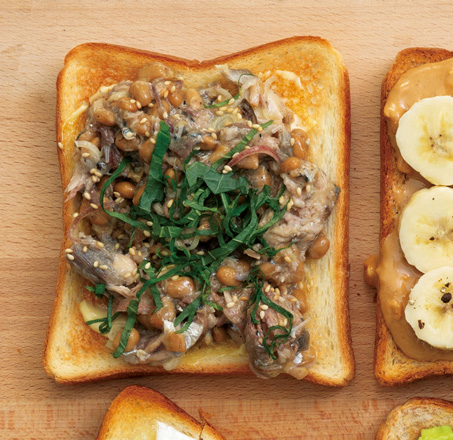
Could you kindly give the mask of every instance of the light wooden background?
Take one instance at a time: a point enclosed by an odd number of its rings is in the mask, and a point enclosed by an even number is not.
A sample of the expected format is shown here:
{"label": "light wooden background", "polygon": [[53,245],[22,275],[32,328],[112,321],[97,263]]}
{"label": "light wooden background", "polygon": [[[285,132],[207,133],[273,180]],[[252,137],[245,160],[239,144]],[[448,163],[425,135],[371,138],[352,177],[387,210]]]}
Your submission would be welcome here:
{"label": "light wooden background", "polygon": [[[432,396],[453,399],[452,378],[436,378],[395,389],[382,388],[375,381],[372,368],[373,358],[375,304],[374,292],[363,283],[362,263],[366,256],[377,251],[379,220],[379,102],[381,81],[398,50],[411,46],[433,46],[453,49],[453,7],[450,2],[411,1],[406,4],[400,0],[371,2],[356,0],[348,2],[311,0],[227,1],[93,1],[34,1],[0,0],[0,369],[0,437],[11,439],[94,439],[110,401],[127,385],[135,383],[150,386],[164,393],[194,416],[200,407],[213,415],[212,421],[228,439],[373,439],[378,426],[392,406],[414,396]],[[42,348],[53,299],[61,234],[61,213],[62,197],[55,142],[55,80],[66,53],[81,42],[95,41],[114,43],[190,58],[207,59],[293,35],[318,35],[328,39],[342,54],[350,73],[352,108],[350,259],[351,271],[350,294],[353,341],[356,358],[356,377],[348,388],[330,389],[285,378],[267,381],[252,378],[166,377],[160,376],[67,387],[57,385],[45,376],[41,363]]]}

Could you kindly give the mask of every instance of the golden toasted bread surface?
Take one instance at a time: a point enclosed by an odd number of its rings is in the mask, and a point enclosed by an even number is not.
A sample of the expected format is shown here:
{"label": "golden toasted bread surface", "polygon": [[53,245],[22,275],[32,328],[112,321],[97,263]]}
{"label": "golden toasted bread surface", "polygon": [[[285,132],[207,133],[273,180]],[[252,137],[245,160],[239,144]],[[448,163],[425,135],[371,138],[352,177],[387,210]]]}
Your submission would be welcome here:
{"label": "golden toasted bread surface", "polygon": [[[381,111],[380,134],[381,156],[381,225],[380,236],[381,240],[388,236],[396,226],[397,215],[402,209],[393,189],[400,186],[404,183],[405,176],[397,169],[397,158],[389,137],[384,115],[384,109],[389,92],[401,76],[410,69],[428,63],[438,62],[453,57],[453,52],[442,49],[416,48],[409,48],[399,53],[383,81],[381,92]],[[399,385],[423,378],[436,375],[453,374],[453,362],[443,361],[432,362],[420,361],[409,358],[397,347],[387,326],[380,308],[378,295],[375,356],[375,374],[379,382],[384,385]]]}
{"label": "golden toasted bread surface", "polygon": [[[354,361],[351,345],[348,303],[348,235],[350,106],[348,74],[340,56],[327,41],[314,37],[295,37],[208,61],[199,62],[107,44],[84,44],[73,49],[65,58],[65,65],[57,79],[57,140],[63,189],[67,186],[74,168],[74,141],[84,126],[84,106],[99,87],[133,79],[137,70],[147,64],[156,61],[165,63],[190,86],[195,87],[208,83],[219,76],[216,65],[227,63],[230,68],[246,68],[256,73],[277,70],[294,72],[301,80],[301,87],[295,87],[293,82],[279,75],[275,85],[276,92],[285,98],[287,104],[304,123],[313,145],[308,159],[325,171],[327,175],[341,190],[335,208],[325,228],[332,247],[321,260],[308,262],[306,266],[307,283],[310,287],[307,296],[310,319],[307,325],[310,335],[310,342],[316,350],[316,359],[306,379],[321,384],[337,386],[346,385],[354,376]],[[68,269],[64,257],[64,250],[69,244],[68,233],[79,202],[74,199],[64,203],[63,212],[65,238],[62,245],[55,301],[44,349],[44,366],[47,374],[62,383],[84,382],[108,378],[150,374],[167,371],[160,367],[128,364],[121,359],[115,359],[104,347],[103,339],[84,324],[78,307],[85,282],[82,277]],[[203,374],[249,374],[248,357],[245,350],[229,342],[214,346],[192,348],[181,363],[172,373]]]}

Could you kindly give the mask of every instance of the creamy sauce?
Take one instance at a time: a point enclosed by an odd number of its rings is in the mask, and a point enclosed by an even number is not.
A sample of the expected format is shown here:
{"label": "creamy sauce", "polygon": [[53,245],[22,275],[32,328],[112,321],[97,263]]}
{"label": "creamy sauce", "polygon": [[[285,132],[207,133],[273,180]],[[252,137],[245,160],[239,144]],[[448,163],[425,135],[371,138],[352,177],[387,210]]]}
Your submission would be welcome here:
{"label": "creamy sauce", "polygon": [[[395,218],[394,227],[390,234],[381,241],[379,256],[370,257],[365,263],[365,279],[369,285],[377,286],[381,309],[386,323],[396,344],[406,356],[421,361],[453,360],[453,351],[437,349],[420,340],[405,319],[404,312],[411,290],[422,274],[406,261],[399,242],[398,233],[398,218]],[[413,193],[431,185],[410,167],[402,158],[395,141],[395,137],[400,117],[416,102],[425,98],[446,95],[453,95],[453,58],[442,62],[427,64],[410,70],[402,75],[389,94],[384,110],[389,137],[396,154],[396,165],[398,170],[406,175],[407,179],[400,185],[392,188],[392,196],[396,203],[396,214],[398,215]]]}

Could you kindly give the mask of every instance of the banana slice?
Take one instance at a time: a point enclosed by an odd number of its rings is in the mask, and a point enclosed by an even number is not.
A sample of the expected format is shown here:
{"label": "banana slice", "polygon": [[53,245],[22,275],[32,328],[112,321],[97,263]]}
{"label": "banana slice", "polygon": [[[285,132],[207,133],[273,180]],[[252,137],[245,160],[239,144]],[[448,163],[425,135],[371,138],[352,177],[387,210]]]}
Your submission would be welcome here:
{"label": "banana slice", "polygon": [[408,303],[405,309],[405,316],[407,321],[411,326],[415,332],[418,338],[437,348],[449,350],[453,350],[453,267],[445,266],[430,271],[422,276],[412,290],[409,297]]}
{"label": "banana slice", "polygon": [[453,189],[448,187],[435,186],[430,188],[417,191],[411,198],[401,214],[399,228],[399,236],[401,247],[408,262],[424,273],[436,268],[453,264]]}
{"label": "banana slice", "polygon": [[414,104],[400,119],[396,135],[396,141],[404,160],[430,182],[437,185],[453,185],[453,96],[438,96],[436,97],[423,99]]}

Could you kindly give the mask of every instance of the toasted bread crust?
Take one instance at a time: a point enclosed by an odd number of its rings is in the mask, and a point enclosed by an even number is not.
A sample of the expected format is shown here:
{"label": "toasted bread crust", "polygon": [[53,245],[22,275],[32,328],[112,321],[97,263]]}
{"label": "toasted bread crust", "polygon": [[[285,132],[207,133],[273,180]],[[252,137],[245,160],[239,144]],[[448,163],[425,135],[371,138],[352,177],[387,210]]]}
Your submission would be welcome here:
{"label": "toasted bread crust", "polygon": [[[428,63],[438,62],[453,57],[453,52],[442,49],[424,48],[408,48],[399,53],[382,83],[381,96],[380,142],[381,148],[381,200],[380,204],[381,210],[380,218],[381,222],[380,239],[384,238],[393,230],[396,217],[395,212],[396,201],[393,197],[392,187],[403,179],[403,175],[397,170],[395,153],[390,141],[383,112],[388,94],[403,73],[412,68]],[[409,358],[403,354],[395,344],[381,312],[378,294],[375,354],[375,376],[382,385],[399,385],[427,377],[438,375],[453,374],[453,362],[442,361],[434,362],[420,362]]]}
{"label": "toasted bread crust", "polygon": [[[338,386],[346,385],[354,376],[354,362],[351,344],[348,301],[348,237],[350,110],[349,81],[347,72],[338,53],[326,41],[316,37],[294,37],[203,62],[189,60],[113,45],[93,43],[83,44],[70,51],[65,58],[65,66],[57,78],[57,139],[64,147],[58,149],[62,186],[66,187],[71,177],[74,165],[72,158],[74,139],[83,128],[84,116],[68,120],[73,112],[103,85],[110,85],[122,80],[133,79],[138,68],[153,61],[163,62],[179,73],[201,83],[209,79],[216,64],[227,63],[231,66],[249,67],[264,71],[271,67],[304,72],[304,55],[316,60],[326,57],[335,77],[336,99],[339,103],[335,121],[338,128],[335,141],[338,152],[334,180],[342,190],[333,214],[331,223],[332,235],[330,278],[338,281],[333,293],[333,306],[340,364],[330,370],[326,349],[322,344],[317,348],[318,356],[325,357],[324,364],[319,369],[312,368],[306,379],[319,384]],[[69,246],[68,232],[72,221],[72,216],[77,210],[77,201],[65,202],[63,209],[64,237],[62,245],[55,301],[46,339],[44,353],[44,367],[48,375],[63,383],[87,382],[108,378],[146,375],[156,373],[168,373],[163,368],[146,365],[131,365],[120,359],[108,359],[101,337],[85,326],[78,311],[70,313],[76,303],[68,304],[68,297],[77,298],[75,291],[83,286],[83,279],[65,266],[64,249]],[[204,361],[198,363],[195,355],[193,361],[184,362],[170,373],[199,374],[250,374],[247,356],[242,352],[226,347],[225,355],[219,360],[210,358],[207,349],[198,349]],[[83,341],[83,346],[74,351],[73,347],[64,349],[66,358],[71,357],[70,363],[63,368],[57,358],[63,356],[57,330],[65,319],[74,323],[67,331],[68,339]],[[87,364],[87,369],[79,368],[77,372],[71,370],[70,364]],[[90,367],[100,357],[102,366]],[[304,109],[309,105],[301,98],[300,108]]]}
{"label": "toasted bread crust", "polygon": [[[201,423],[189,415],[181,408],[162,394],[152,389],[140,386],[129,386],[124,389],[112,402],[105,416],[96,439],[101,440],[129,438],[127,434],[131,434],[141,433],[141,435],[145,435],[149,429],[149,424],[154,421],[160,421],[168,424],[168,419],[175,425],[185,429],[188,435],[196,436],[197,439],[202,438],[203,433],[207,433],[205,438],[221,440],[225,439],[211,425],[205,430],[205,423]],[[131,424],[134,431],[132,433],[127,430],[131,428]],[[148,433],[151,439],[154,437]]]}
{"label": "toasted bread crust", "polygon": [[409,400],[403,404],[395,407],[391,410],[386,419],[380,426],[376,436],[376,440],[418,440],[421,430],[447,424],[453,425],[453,403],[445,400],[432,398],[420,398],[416,397]]}

